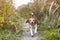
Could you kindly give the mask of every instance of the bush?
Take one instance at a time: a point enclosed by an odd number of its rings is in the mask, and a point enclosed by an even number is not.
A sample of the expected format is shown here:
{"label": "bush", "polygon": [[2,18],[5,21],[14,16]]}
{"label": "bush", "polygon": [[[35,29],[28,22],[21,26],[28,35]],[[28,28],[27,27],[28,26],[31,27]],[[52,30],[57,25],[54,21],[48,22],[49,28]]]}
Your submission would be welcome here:
{"label": "bush", "polygon": [[1,31],[0,36],[0,40],[16,40],[20,39],[20,33],[18,32],[14,34],[13,34],[9,31],[6,30],[4,31],[5,30]]}
{"label": "bush", "polygon": [[22,33],[22,29],[18,30],[15,32],[13,32],[15,31],[8,26],[12,26],[10,25],[4,25],[4,27],[0,27],[0,40],[19,40]]}
{"label": "bush", "polygon": [[58,32],[55,28],[54,30],[46,31],[48,30],[44,31],[44,33],[40,38],[40,40],[60,40],[60,33],[58,33]]}
{"label": "bush", "polygon": [[[23,31],[22,28],[22,22],[23,24],[22,18],[20,21],[19,19],[16,23],[15,21],[13,22],[17,25],[12,24],[12,25],[8,23],[9,24],[5,23],[1,26],[0,24],[0,40],[20,40],[21,35]],[[16,30],[16,28],[17,28],[17,29]]]}

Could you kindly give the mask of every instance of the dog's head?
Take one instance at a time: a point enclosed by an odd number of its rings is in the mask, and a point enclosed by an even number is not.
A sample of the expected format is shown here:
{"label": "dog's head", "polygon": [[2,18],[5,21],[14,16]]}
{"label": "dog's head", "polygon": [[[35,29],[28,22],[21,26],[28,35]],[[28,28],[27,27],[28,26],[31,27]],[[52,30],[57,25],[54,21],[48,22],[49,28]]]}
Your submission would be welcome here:
{"label": "dog's head", "polygon": [[31,19],[27,19],[26,23],[33,24],[31,25],[36,24],[38,23],[38,20],[34,18],[29,18]]}

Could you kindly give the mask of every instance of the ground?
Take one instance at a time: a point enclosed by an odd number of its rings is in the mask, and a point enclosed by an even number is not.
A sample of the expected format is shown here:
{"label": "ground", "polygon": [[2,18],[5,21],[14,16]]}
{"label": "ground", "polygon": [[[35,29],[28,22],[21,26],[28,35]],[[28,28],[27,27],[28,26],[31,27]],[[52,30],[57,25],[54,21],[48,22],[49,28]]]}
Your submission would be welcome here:
{"label": "ground", "polygon": [[35,34],[34,37],[31,37],[29,30],[27,33],[28,28],[24,27],[23,26],[24,31],[23,29],[24,32],[22,33],[21,40],[38,40],[38,34]]}
{"label": "ground", "polygon": [[36,35],[33,37],[31,37],[30,32],[23,32],[22,37],[21,35],[21,40],[38,40],[38,36]]}

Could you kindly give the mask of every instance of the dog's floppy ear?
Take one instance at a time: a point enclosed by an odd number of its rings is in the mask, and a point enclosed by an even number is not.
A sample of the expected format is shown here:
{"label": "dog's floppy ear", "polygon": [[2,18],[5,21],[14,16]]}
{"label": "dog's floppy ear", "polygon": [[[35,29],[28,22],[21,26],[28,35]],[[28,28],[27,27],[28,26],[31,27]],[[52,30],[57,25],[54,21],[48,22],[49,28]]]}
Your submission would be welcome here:
{"label": "dog's floppy ear", "polygon": [[39,23],[38,22],[37,18],[36,20],[35,18],[35,24]]}
{"label": "dog's floppy ear", "polygon": [[28,20],[27,18],[26,23],[29,23],[29,19]]}

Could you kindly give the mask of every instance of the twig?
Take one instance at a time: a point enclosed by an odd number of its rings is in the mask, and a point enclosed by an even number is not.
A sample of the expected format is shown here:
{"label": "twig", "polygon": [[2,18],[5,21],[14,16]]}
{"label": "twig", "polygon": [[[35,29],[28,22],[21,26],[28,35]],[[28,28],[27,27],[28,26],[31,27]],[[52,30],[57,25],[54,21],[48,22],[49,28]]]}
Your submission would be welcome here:
{"label": "twig", "polygon": [[54,0],[51,4],[51,5],[49,9],[49,15],[51,12],[51,10],[54,3]]}

